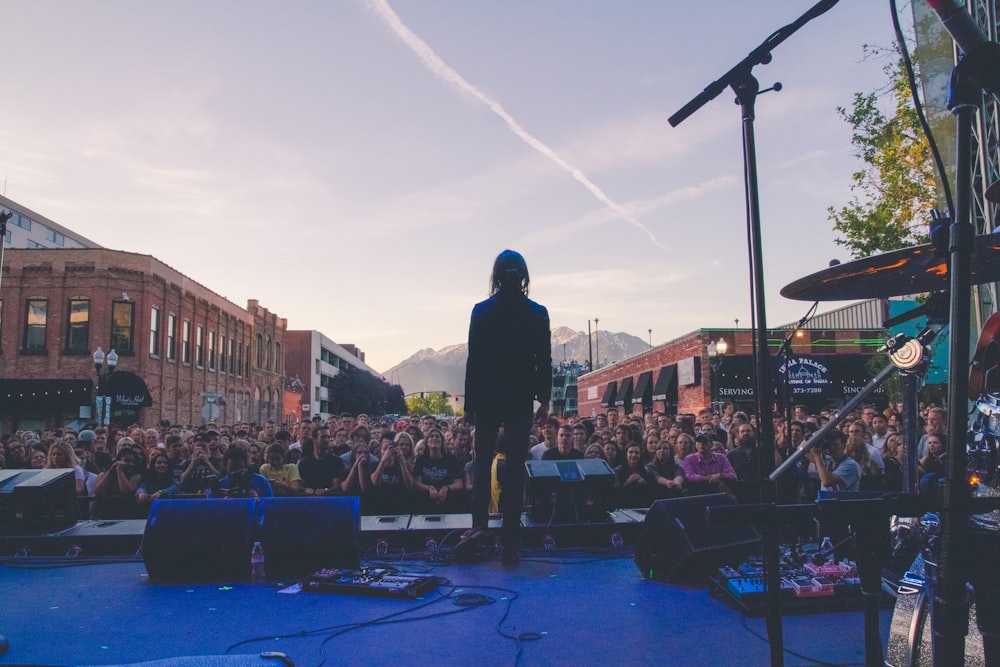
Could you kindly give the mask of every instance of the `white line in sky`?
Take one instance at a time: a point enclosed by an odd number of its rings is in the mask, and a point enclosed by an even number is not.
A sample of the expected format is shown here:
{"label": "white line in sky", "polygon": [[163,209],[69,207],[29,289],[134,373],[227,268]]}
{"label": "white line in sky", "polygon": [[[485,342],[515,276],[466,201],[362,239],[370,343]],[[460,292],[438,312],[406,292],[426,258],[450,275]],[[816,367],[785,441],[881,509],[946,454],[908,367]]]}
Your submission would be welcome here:
{"label": "white line in sky", "polygon": [[450,87],[470,95],[477,99],[504,121],[511,131],[532,148],[555,163],[580,183],[600,202],[615,212],[617,216],[645,232],[655,245],[664,247],[657,239],[653,232],[622,206],[614,201],[589,179],[583,171],[567,162],[552,149],[525,129],[496,101],[467,81],[455,70],[441,59],[430,46],[405,25],[386,0],[365,0],[367,4],[405,44],[413,51],[428,70]]}

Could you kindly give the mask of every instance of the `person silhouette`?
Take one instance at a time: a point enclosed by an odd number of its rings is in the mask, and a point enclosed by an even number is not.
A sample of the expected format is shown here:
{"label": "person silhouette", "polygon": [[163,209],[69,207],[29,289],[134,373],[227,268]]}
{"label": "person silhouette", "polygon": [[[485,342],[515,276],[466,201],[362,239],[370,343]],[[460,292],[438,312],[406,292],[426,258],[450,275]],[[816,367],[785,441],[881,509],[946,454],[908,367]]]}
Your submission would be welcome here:
{"label": "person silhouette", "polygon": [[525,475],[525,463],[530,443],[533,403],[536,399],[541,404],[533,418],[537,424],[548,418],[548,406],[551,396],[551,338],[549,316],[546,308],[528,298],[530,279],[526,262],[520,253],[505,249],[495,260],[489,284],[489,298],[475,305],[471,313],[465,386],[465,420],[470,426],[475,424],[472,508],[473,527],[462,536],[462,544],[488,535],[491,471],[499,430],[503,425],[506,455],[499,508],[504,519],[501,532],[504,564],[516,564]]}

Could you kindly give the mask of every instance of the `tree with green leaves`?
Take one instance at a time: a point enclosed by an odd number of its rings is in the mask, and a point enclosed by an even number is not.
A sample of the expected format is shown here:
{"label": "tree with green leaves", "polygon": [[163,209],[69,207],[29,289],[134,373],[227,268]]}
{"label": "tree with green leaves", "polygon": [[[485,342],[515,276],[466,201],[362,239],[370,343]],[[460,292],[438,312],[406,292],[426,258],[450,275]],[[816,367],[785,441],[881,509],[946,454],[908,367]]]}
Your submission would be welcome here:
{"label": "tree with green leaves", "polygon": [[455,412],[451,404],[453,396],[444,391],[432,391],[412,396],[406,399],[408,414],[427,415],[454,415]]}
{"label": "tree with green leaves", "polygon": [[[835,241],[849,250],[853,257],[858,258],[928,242],[927,226],[930,210],[935,207],[937,182],[930,148],[912,103],[909,86],[902,63],[898,60],[884,69],[891,82],[885,90],[855,94],[851,110],[841,107],[836,110],[853,128],[852,143],[865,166],[852,175],[852,201],[838,210],[831,206],[828,211],[835,228],[842,236]],[[880,106],[885,97],[891,104],[891,115],[887,115]]]}
{"label": "tree with green leaves", "polygon": [[407,408],[402,389],[399,385],[391,385],[381,378],[351,366],[340,371],[331,381],[329,391],[333,412],[350,412],[355,415],[363,413],[371,415],[381,415],[389,413],[401,413]]}

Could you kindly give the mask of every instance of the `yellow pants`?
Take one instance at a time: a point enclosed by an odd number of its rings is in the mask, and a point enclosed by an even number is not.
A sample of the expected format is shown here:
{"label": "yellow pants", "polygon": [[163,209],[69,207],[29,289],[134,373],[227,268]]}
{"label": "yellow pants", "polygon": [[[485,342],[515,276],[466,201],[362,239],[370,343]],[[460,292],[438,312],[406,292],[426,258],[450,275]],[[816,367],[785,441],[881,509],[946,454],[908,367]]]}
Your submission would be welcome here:
{"label": "yellow pants", "polygon": [[505,453],[496,453],[492,461],[491,474],[491,492],[489,508],[489,513],[494,514],[499,513],[499,502],[501,487],[498,477],[498,461],[505,461],[506,457]]}

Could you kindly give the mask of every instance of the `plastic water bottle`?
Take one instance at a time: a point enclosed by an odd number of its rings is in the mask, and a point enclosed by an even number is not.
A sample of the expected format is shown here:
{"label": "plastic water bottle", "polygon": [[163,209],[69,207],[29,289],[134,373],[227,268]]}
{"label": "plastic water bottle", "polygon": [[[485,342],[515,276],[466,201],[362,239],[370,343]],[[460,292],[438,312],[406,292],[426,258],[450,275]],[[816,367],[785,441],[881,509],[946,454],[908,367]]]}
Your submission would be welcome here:
{"label": "plastic water bottle", "polygon": [[265,565],[265,553],[259,541],[254,543],[251,553],[251,582],[256,583],[261,583],[266,580]]}
{"label": "plastic water bottle", "polygon": [[826,555],[826,562],[829,563],[833,562],[835,557],[833,544],[830,537],[823,537],[820,547],[820,552]]}

